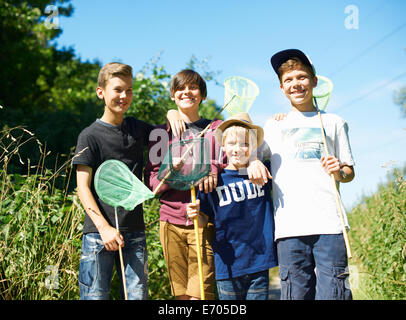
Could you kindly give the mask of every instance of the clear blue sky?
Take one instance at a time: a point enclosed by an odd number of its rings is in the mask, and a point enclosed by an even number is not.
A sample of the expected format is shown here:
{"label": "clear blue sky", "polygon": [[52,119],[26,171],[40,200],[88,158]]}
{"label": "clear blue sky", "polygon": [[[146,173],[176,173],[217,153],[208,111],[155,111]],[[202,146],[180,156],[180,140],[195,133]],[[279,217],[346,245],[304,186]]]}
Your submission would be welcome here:
{"label": "clear blue sky", "polygon": [[[200,59],[210,57],[209,66],[211,70],[221,70],[217,80],[222,83],[225,78],[232,75],[240,75],[251,79],[259,85],[260,93],[249,113],[254,121],[263,126],[268,117],[278,112],[288,112],[290,107],[280,90],[276,76],[270,66],[269,61],[272,54],[282,49],[298,48],[309,55],[316,67],[317,73],[329,77],[335,85],[327,110],[343,117],[349,124],[352,149],[356,164],[356,177],[354,181],[340,187],[345,206],[349,208],[364,194],[369,194],[376,190],[378,183],[385,181],[387,171],[395,166],[404,165],[406,158],[406,118],[401,118],[400,107],[393,103],[394,91],[406,85],[406,0],[325,1],[319,0],[260,1],[256,0],[157,1],[123,0],[114,1],[89,0],[83,1],[71,0],[75,10],[72,18],[59,18],[59,26],[64,32],[55,42],[60,46],[73,47],[77,55],[83,60],[99,59],[103,64],[117,60],[130,64],[137,73],[147,61],[162,51],[161,63],[171,75],[183,68],[193,54]],[[222,105],[224,98],[224,88],[209,83],[207,95]],[[355,28],[356,12],[350,6],[346,14],[345,9],[351,5],[358,11],[358,29]]]}

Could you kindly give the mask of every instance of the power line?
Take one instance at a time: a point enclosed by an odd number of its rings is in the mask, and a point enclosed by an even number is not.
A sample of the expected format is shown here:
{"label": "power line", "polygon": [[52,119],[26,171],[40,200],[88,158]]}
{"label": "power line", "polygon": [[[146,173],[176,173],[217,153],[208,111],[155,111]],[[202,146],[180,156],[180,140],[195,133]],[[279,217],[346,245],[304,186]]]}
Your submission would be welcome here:
{"label": "power line", "polygon": [[369,51],[375,47],[394,34],[406,26],[406,22],[404,22],[404,23],[387,34],[376,42],[371,45],[364,50],[356,56],[343,65],[335,71],[331,73],[330,73],[329,77],[331,77],[336,74],[338,73],[353,63],[363,56]]}
{"label": "power line", "polygon": [[[388,4],[387,0],[383,0],[381,3],[368,13],[368,15],[361,19],[363,19],[363,21],[373,20],[371,19],[370,18],[374,16],[377,12],[381,12],[382,7],[383,7]],[[333,39],[325,48],[322,52],[326,55],[330,51],[334,49],[334,47],[336,47],[340,45],[337,41],[336,39]]]}
{"label": "power line", "polygon": [[343,107],[337,109],[341,110],[340,111],[356,103],[365,98],[371,94],[384,88],[396,80],[406,75],[406,72],[404,72],[387,81],[383,84],[381,84],[375,87],[371,90],[370,90],[366,93],[355,98],[344,104],[343,103]]}
{"label": "power line", "polygon": [[383,148],[385,148],[395,143],[402,142],[404,143],[406,140],[406,136],[404,137],[398,137],[385,142],[375,146],[371,146],[363,150],[358,150],[357,155],[358,153],[357,157],[359,158],[359,155],[363,155],[372,153],[373,152],[377,151]]}

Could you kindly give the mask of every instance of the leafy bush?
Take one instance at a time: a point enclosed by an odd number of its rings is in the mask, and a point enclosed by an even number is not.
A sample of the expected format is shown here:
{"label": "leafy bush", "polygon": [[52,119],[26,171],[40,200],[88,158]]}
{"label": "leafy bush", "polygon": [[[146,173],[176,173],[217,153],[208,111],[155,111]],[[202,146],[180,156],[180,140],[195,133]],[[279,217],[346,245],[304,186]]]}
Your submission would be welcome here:
{"label": "leafy bush", "polygon": [[[84,213],[73,189],[72,168],[69,160],[79,132],[103,113],[103,103],[95,95],[97,77],[101,64],[98,60],[82,62],[71,47],[59,49],[51,42],[61,33],[61,29],[47,28],[44,22],[47,17],[45,9],[50,3],[44,0],[28,1],[5,0],[0,2],[0,58],[13,68],[0,68],[1,79],[5,79],[0,87],[0,291],[0,299],[77,299],[79,295],[77,280],[80,255],[82,221]],[[154,124],[164,123],[167,110],[176,107],[169,95],[168,87],[171,76],[162,66],[158,66],[159,55],[143,67],[134,77],[134,99],[126,114]],[[159,202],[153,199],[145,204],[145,218],[147,226],[147,243],[149,252],[150,294],[151,299],[170,298],[169,284],[159,241],[159,226],[157,222]],[[207,81],[214,81],[218,72],[208,71],[207,59],[201,62],[193,56],[187,66],[198,70]],[[219,108],[214,100],[208,99],[200,106],[200,115],[211,118]],[[74,12],[69,0],[60,0],[54,4],[58,6],[59,15],[68,17]],[[117,289],[112,290],[112,298],[118,298]],[[41,141],[45,141],[45,146],[30,132],[34,131]],[[20,90],[14,90],[17,82]],[[50,280],[58,281],[54,286]],[[113,284],[118,285],[115,277]]]}
{"label": "leafy bush", "polygon": [[[82,227],[83,211],[80,206],[76,195],[67,193],[54,187],[56,180],[68,178],[71,174],[71,168],[63,166],[54,173],[40,165],[28,166],[28,172],[24,175],[7,173],[7,166],[13,155],[16,156],[21,145],[26,142],[19,139],[21,132],[26,133],[25,129],[17,128],[10,130],[3,131],[1,146],[3,150],[0,159],[2,165],[0,187],[0,293],[1,299],[73,299],[78,296],[77,279],[77,265],[80,255],[80,243],[79,233]],[[42,153],[42,163],[47,155]]]}
{"label": "leafy bush", "polygon": [[377,299],[406,299],[406,182],[404,176],[405,170],[396,169],[386,185],[380,185],[378,191],[370,197],[365,197],[352,211],[348,216],[351,224],[350,241],[354,255],[353,259],[358,268],[363,280],[360,284],[366,298]]}
{"label": "leafy bush", "polygon": [[[75,192],[68,193],[68,187],[72,174],[69,158],[62,166],[53,170],[46,169],[43,164],[47,155],[43,150],[39,141],[29,132],[21,127],[1,131],[0,140],[0,164],[2,168],[0,172],[0,299],[29,299],[33,300],[46,299],[79,299],[78,275],[84,211]],[[149,275],[149,299],[171,299],[169,283],[159,238],[159,225],[158,220],[160,203],[156,198],[144,204],[148,253]],[[34,166],[28,166],[28,172],[24,175],[8,173],[7,167],[13,157],[19,157],[18,151],[22,144],[28,144],[33,148],[39,148],[42,155],[40,163]],[[116,272],[112,284],[111,299],[120,299]],[[66,187],[63,191],[57,188],[57,180],[61,180]]]}

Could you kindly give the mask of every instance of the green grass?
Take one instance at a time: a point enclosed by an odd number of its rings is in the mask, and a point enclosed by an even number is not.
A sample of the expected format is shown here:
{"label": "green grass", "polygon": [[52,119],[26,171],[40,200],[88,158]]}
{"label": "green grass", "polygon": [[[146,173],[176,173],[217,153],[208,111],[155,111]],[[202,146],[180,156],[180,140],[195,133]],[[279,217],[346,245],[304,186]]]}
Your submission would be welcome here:
{"label": "green grass", "polygon": [[393,171],[388,183],[379,186],[378,191],[371,196],[364,198],[349,214],[351,229],[349,233],[353,257],[351,262],[355,267],[355,272],[358,276],[358,285],[354,290],[356,298],[361,299],[388,300],[406,300],[406,182],[404,178],[405,171],[397,169]]}
{"label": "green grass", "polygon": [[[0,138],[0,299],[28,299],[32,300],[51,299],[79,299],[78,275],[83,223],[85,213],[75,191],[70,191],[68,187],[73,176],[70,156],[65,156],[65,163],[55,167],[51,170],[44,167],[45,159],[49,154],[33,134],[22,128],[13,128],[1,131]],[[171,299],[169,283],[159,238],[159,201],[154,199],[144,203],[144,214],[146,225],[149,271],[149,299]],[[23,146],[40,150],[42,156],[38,164],[32,166],[29,159],[21,159],[18,151]],[[120,299],[118,276],[115,272],[112,282],[111,299]],[[26,168],[26,174],[17,174],[9,173],[9,167],[15,167],[16,163]]]}

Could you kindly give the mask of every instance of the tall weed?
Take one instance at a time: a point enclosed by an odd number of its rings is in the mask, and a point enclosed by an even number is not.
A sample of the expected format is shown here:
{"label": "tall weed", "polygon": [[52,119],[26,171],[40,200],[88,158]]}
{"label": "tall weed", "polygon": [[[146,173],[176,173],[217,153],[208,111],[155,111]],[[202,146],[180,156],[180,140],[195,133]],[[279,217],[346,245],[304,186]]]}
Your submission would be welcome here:
{"label": "tall weed", "polygon": [[[66,190],[55,189],[56,180],[63,179],[68,186],[72,167],[67,165],[69,160],[54,173],[42,166],[49,152],[45,152],[44,148],[34,135],[23,128],[14,128],[2,130],[0,165],[1,165],[0,178],[0,298],[5,299],[74,299],[78,297],[77,282],[77,263],[80,252],[80,240],[79,235],[82,228],[83,211],[75,194],[68,194]],[[18,152],[22,145],[30,142],[33,148],[38,148],[41,153],[41,160],[39,164],[31,166],[29,159],[21,159]],[[18,158],[20,164],[25,165],[27,171],[25,175],[8,173],[8,165],[14,158]],[[28,139],[23,139],[28,135]]]}
{"label": "tall weed", "polygon": [[353,260],[356,264],[362,280],[360,284],[364,296],[360,298],[386,300],[393,300],[406,299],[406,191],[405,170],[395,169],[387,184],[379,186],[378,191],[370,197],[364,197],[360,203],[353,209],[349,216],[351,226],[350,241],[354,255]]}
{"label": "tall weed", "polygon": [[[43,299],[79,299],[78,275],[84,212],[75,191],[70,191],[69,187],[72,177],[71,157],[64,155],[56,157],[66,161],[60,165],[56,163],[52,170],[45,168],[45,159],[49,153],[33,134],[22,127],[7,129],[0,132],[0,299],[38,300]],[[157,198],[144,203],[144,213],[146,229],[149,271],[149,299],[171,299],[168,277],[159,238],[159,202]],[[23,159],[18,152],[22,146],[34,149],[41,154],[39,163],[31,166],[30,159]],[[113,277],[111,295],[111,299],[120,299],[119,282],[116,271]],[[19,164],[24,169],[26,174],[9,173],[10,167]]]}

